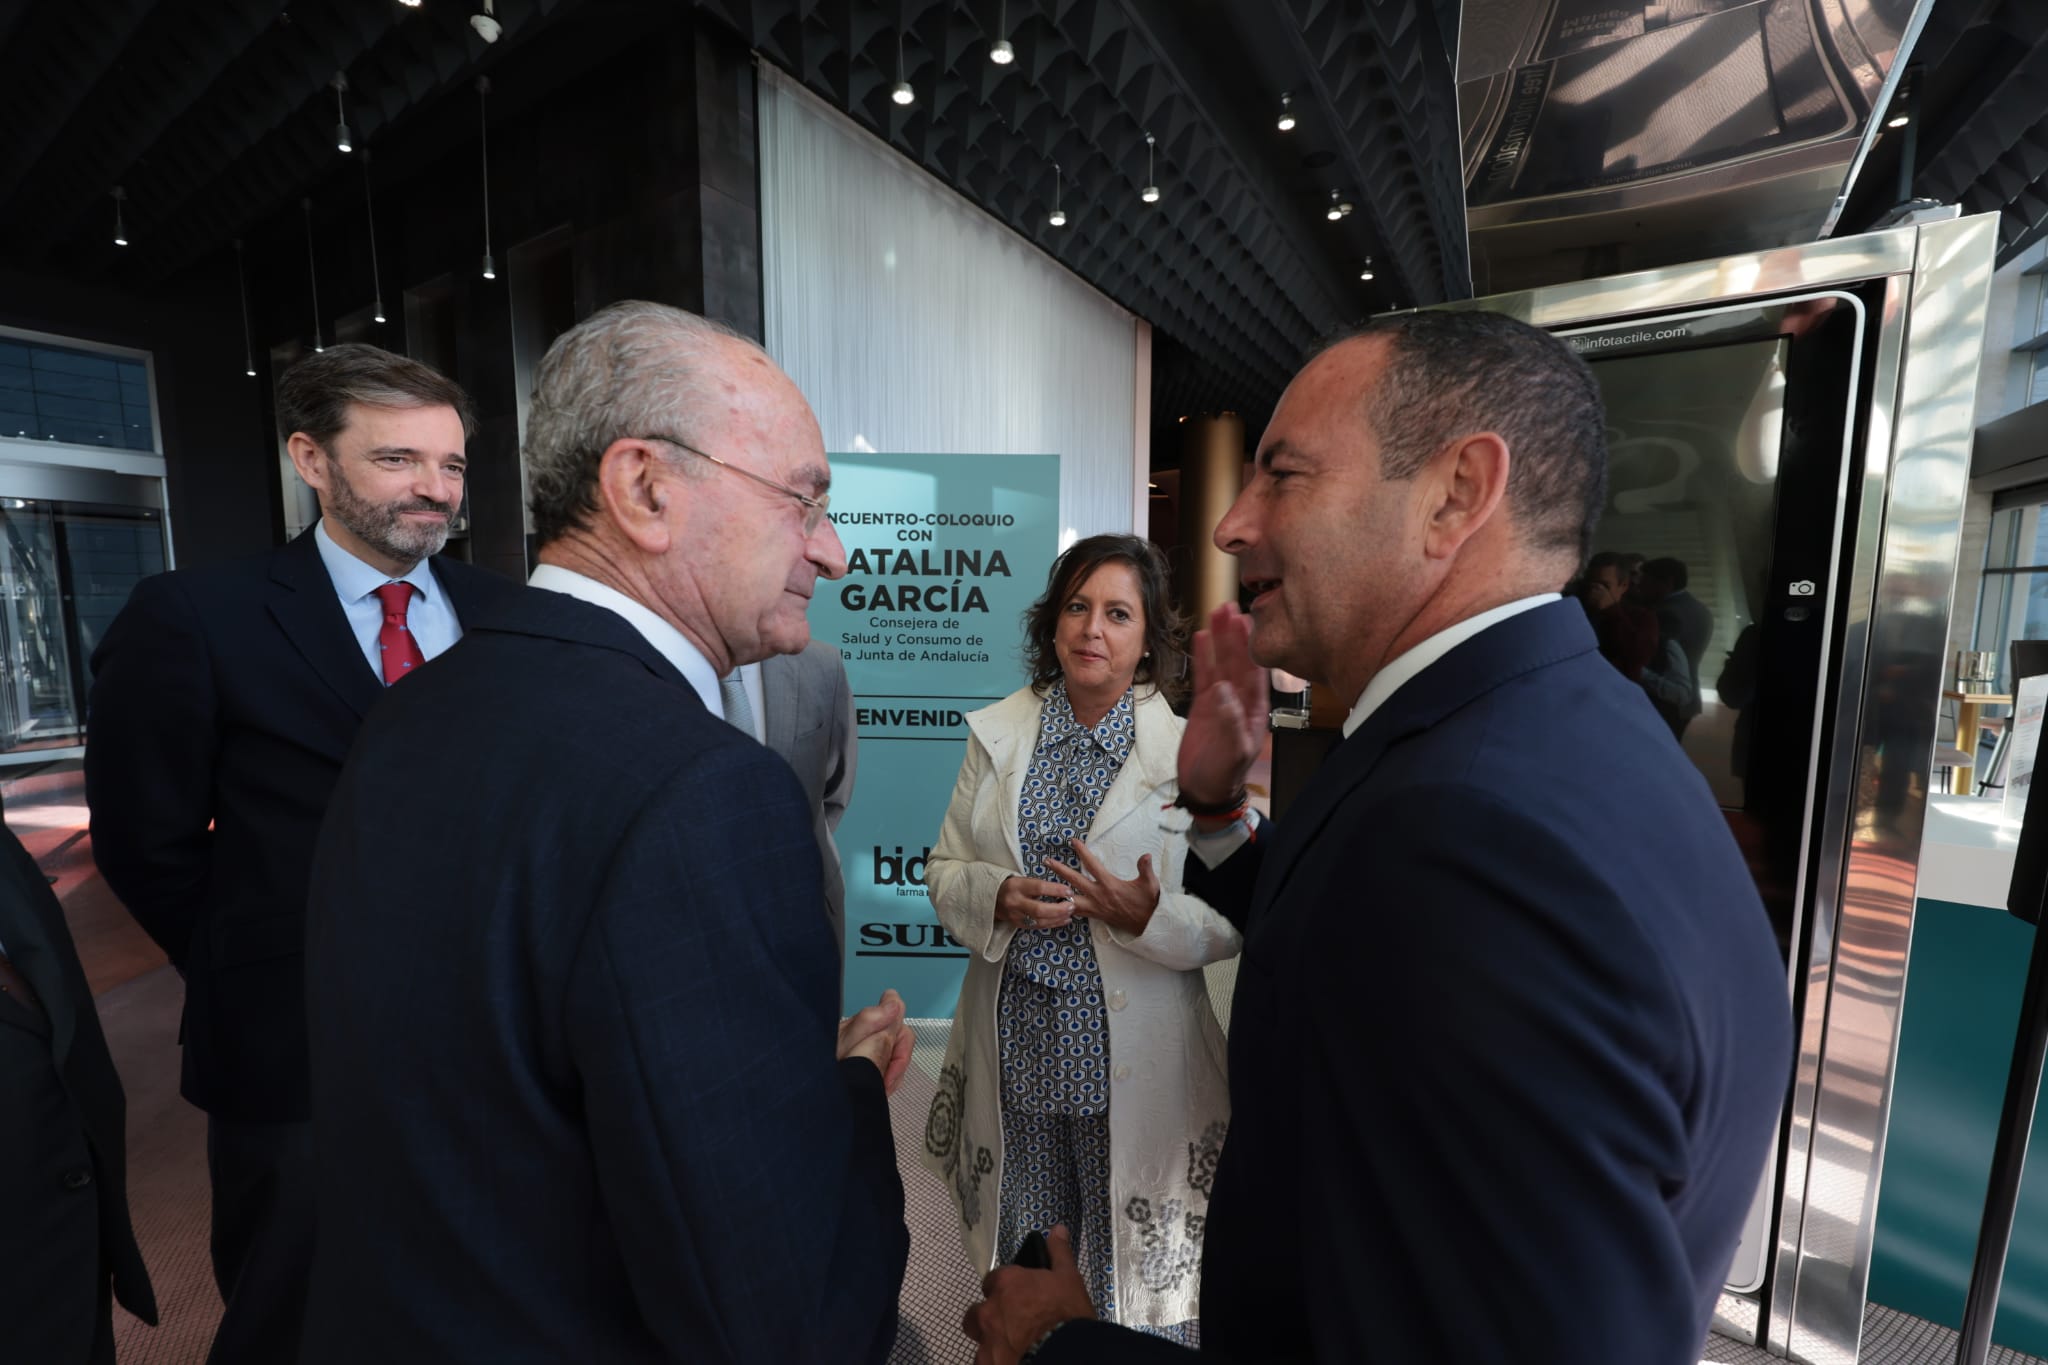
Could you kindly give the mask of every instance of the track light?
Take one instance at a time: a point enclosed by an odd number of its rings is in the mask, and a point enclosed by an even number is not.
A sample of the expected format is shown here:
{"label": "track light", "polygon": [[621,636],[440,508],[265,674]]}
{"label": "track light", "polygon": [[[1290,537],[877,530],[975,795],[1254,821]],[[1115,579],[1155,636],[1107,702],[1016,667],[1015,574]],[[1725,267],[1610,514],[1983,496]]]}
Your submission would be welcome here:
{"label": "track light", "polygon": [[337,73],[331,82],[336,94],[337,116],[336,136],[338,151],[343,154],[352,152],[352,135],[345,116],[344,95],[348,87],[345,74]]}
{"label": "track light", "polygon": [[1055,176],[1055,201],[1048,219],[1050,226],[1057,228],[1066,226],[1067,218],[1061,206],[1061,180],[1059,163],[1054,162]]}
{"label": "track light", "polygon": [[382,306],[381,295],[381,279],[379,270],[374,215],[373,187],[370,174],[370,152],[366,146],[363,159],[366,209],[370,250],[372,262],[373,306],[374,323],[384,325],[387,320]]}
{"label": "track light", "polygon": [[1363,281],[1372,281],[1375,277],[1371,259],[1368,255],[1364,261],[1359,278]]}
{"label": "track light", "polygon": [[1278,130],[1284,132],[1293,130],[1296,126],[1297,120],[1290,107],[1291,99],[1289,93],[1282,92],[1281,101],[1281,110],[1278,117],[1277,124]]}
{"label": "track light", "polygon": [[234,240],[238,281],[245,335],[245,372],[248,377],[255,377],[257,373],[253,356],[253,338],[248,305],[246,285],[246,274],[243,256],[243,241],[238,238]]}
{"label": "track light", "polygon": [[479,77],[476,86],[479,95],[480,139],[482,167],[482,200],[484,239],[484,252],[481,264],[481,278],[495,281],[496,275],[490,242],[490,216],[488,182],[488,133],[487,100],[491,84],[487,77]]}
{"label": "track light", "polygon": [[915,101],[915,91],[905,77],[902,30],[898,28],[896,35],[896,70],[897,80],[891,91],[891,97],[894,103],[900,106],[908,106]]}
{"label": "track light", "polygon": [[116,221],[113,241],[116,246],[126,247],[129,243],[126,235],[123,207],[126,195],[123,187],[117,185],[111,190],[112,197],[116,205]]}
{"label": "track light", "polygon": [[995,40],[989,49],[989,58],[992,63],[1004,66],[1010,65],[1015,59],[1014,50],[1006,35],[1006,2],[999,0],[998,17]]}
{"label": "track light", "polygon": [[1155,180],[1154,167],[1154,137],[1149,132],[1144,135],[1147,146],[1147,181],[1141,192],[1141,200],[1148,204],[1156,203],[1161,196]]}
{"label": "track light", "polygon": [[304,213],[313,314],[313,350],[317,353],[324,351],[318,296],[317,275],[317,263],[314,250],[312,205],[310,197],[302,198],[302,209]]}

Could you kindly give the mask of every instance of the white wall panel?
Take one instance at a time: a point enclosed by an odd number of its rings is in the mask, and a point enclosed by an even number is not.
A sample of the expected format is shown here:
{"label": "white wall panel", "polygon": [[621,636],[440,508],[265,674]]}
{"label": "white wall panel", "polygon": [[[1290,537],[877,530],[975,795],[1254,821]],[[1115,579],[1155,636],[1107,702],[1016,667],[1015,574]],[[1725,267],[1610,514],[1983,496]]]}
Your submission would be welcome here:
{"label": "white wall panel", "polygon": [[983,454],[1057,453],[1061,456],[1061,522],[1068,536],[1133,530],[1143,484],[1145,428],[1136,415],[1150,377],[1139,365],[1138,321],[1033,246],[850,121],[764,64],[759,84],[765,345],[812,402],[829,451]]}

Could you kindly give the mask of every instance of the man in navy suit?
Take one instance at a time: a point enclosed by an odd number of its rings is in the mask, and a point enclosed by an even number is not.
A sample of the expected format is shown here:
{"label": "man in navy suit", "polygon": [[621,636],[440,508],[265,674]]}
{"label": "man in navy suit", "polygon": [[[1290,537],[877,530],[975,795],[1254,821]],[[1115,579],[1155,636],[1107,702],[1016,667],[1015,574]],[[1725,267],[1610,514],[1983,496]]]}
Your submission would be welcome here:
{"label": "man in navy suit", "polygon": [[[1714,800],[1643,693],[1601,658],[1581,607],[1555,594],[1582,561],[1604,494],[1606,458],[1598,390],[1586,368],[1555,338],[1496,314],[1427,311],[1375,323],[1323,350],[1291,383],[1263,437],[1253,478],[1215,532],[1253,594],[1249,622],[1226,604],[1197,643],[1197,689],[1179,765],[1183,801],[1197,812],[1189,886],[1237,918],[1246,934],[1229,1036],[1233,1119],[1203,1218],[1202,1357],[1244,1362],[1614,1362],[1692,1365],[1774,1134],[1790,1074],[1790,1024],[1785,975],[1765,913]],[[1050,1238],[1055,1270],[999,1269],[967,1322],[982,1361],[1142,1362],[1186,1353],[1093,1321],[1064,1234]],[[1354,701],[1344,738],[1281,821],[1254,829],[1243,817],[1243,779],[1264,735],[1263,663],[1324,681]]]}
{"label": "man in navy suit", "polygon": [[830,475],[817,422],[793,384],[756,345],[675,308],[622,302],[559,337],[538,369],[525,447],[539,560],[529,591],[476,621],[460,644],[370,717],[336,791],[319,847],[307,950],[321,1229],[305,1338],[307,1361],[863,1363],[887,1358],[909,1243],[886,1099],[908,1062],[910,1037],[895,993],[838,1027],[838,958],[825,916],[812,808],[788,763],[724,720],[718,681],[738,664],[804,649],[816,580],[844,575],[845,553],[825,512]]}
{"label": "man in navy suit", "polygon": [[458,386],[422,364],[366,345],[337,345],[297,363],[278,382],[278,421],[296,470],[318,495],[321,521],[277,551],[220,567],[164,574],[141,582],[95,652],[85,771],[94,857],[108,884],[185,977],[182,1094],[207,1113],[214,1272],[226,1308],[209,1359],[214,1365],[295,1360],[313,1241],[303,958],[306,899],[316,831],[360,721],[390,684],[447,647],[492,598],[518,592],[517,584],[439,555],[462,499],[470,405]]}

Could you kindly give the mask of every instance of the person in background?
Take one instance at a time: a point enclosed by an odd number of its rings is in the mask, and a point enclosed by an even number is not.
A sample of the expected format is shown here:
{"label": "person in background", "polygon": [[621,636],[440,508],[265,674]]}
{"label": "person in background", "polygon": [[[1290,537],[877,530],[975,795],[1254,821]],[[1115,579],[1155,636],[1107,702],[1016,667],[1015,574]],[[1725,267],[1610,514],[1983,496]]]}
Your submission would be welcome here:
{"label": "person in background", "polygon": [[[1203,1269],[1203,1357],[1238,1362],[1613,1362],[1694,1365],[1790,1086],[1792,1029],[1783,968],[1763,906],[1709,788],[1632,685],[1598,654],[1583,611],[1553,591],[1585,554],[1604,495],[1607,458],[1599,390],[1585,364],[1554,336],[1486,311],[1421,311],[1376,321],[1325,348],[1291,381],[1262,437],[1252,478],[1214,533],[1253,593],[1249,620],[1226,603],[1194,645],[1196,690],[1177,763],[1182,799],[1197,811],[1188,888],[1229,914],[1246,934],[1229,1035],[1233,1125],[1214,1178]],[[1185,1353],[1096,1321],[1066,1237],[1050,1238],[1052,1271],[1002,1268],[967,1321],[982,1365],[1170,1362]],[[1281,820],[1256,830],[1232,810],[1265,737],[1265,665],[1324,680],[1353,702],[1341,742]]]}
{"label": "person in background", "polygon": [[[1667,557],[1646,561],[1641,574],[1641,597],[1655,612],[1660,634],[1660,660],[1655,666],[1668,685],[1649,689],[1658,709],[1679,739],[1704,708],[1700,684],[1702,663],[1714,629],[1712,610],[1688,591],[1689,571],[1684,561]],[[1665,646],[1676,644],[1677,658]]]}
{"label": "person in background", "polygon": [[303,1348],[310,1363],[550,1361],[879,1363],[889,1356],[909,1241],[886,1097],[908,1066],[912,1039],[895,992],[839,1025],[839,969],[819,910],[824,893],[811,807],[788,765],[725,720],[717,681],[741,664],[804,649],[816,583],[847,571],[828,512],[830,469],[810,406],[758,345],[690,313],[652,302],[618,302],[555,340],[538,368],[524,447],[539,562],[526,589],[474,623],[462,641],[372,714],[336,788],[317,854],[306,951],[320,1229]]}
{"label": "person in background", "polygon": [[0,1268],[0,1358],[39,1365],[115,1365],[111,1304],[115,1300],[147,1323],[158,1321],[151,1283],[131,1228],[125,1194],[125,1099],[62,908],[39,867],[11,830],[0,829]]}
{"label": "person in background", "polygon": [[280,549],[240,562],[155,576],[139,583],[95,653],[84,766],[94,859],[109,886],[185,977],[182,1095],[206,1113],[213,1272],[225,1309],[208,1359],[212,1365],[288,1365],[296,1358],[314,1238],[304,993],[304,925],[314,837],[361,720],[389,687],[450,646],[486,604],[519,591],[516,583],[440,555],[463,498],[471,406],[459,386],[426,366],[368,345],[340,344],[300,360],[278,381],[277,423],[296,471],[319,497],[320,521]]}
{"label": "person in background", "polygon": [[833,835],[850,801],[856,776],[858,743],[850,688],[842,656],[832,645],[814,640],[796,655],[773,655],[757,664],[743,665],[719,681],[726,719],[780,755],[794,770],[811,806],[821,858],[826,918],[843,957],[844,943],[844,880]]}
{"label": "person in background", "polygon": [[1642,557],[1614,552],[1601,552],[1589,559],[1583,582],[1583,600],[1602,655],[1632,682],[1641,682],[1644,668],[1656,660],[1659,638],[1656,616],[1633,597],[1629,560]]}
{"label": "person in background", "polygon": [[1185,627],[1169,598],[1167,563],[1155,545],[1132,535],[1101,535],[1076,542],[1053,565],[1045,591],[1025,615],[1028,686],[968,716],[969,748],[926,875],[933,906],[947,932],[971,952],[927,1134],[926,1161],[958,1202],[967,1254],[979,1274],[1015,1257],[1027,1233],[1069,1227],[1096,1315],[1191,1344],[1198,1339],[1199,1266],[1211,1177],[1229,1122],[1224,1047],[1201,967],[1237,953],[1240,936],[1222,916],[1182,888],[1188,812],[1177,809],[1173,767],[1183,725],[1170,706],[1183,680]]}

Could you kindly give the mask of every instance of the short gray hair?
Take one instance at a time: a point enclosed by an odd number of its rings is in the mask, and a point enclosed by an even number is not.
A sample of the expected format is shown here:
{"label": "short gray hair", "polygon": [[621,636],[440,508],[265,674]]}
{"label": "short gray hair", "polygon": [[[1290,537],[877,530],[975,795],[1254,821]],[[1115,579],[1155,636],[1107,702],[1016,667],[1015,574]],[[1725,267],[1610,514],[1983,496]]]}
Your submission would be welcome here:
{"label": "short gray hair", "polygon": [[301,431],[331,456],[332,440],[346,429],[350,405],[403,409],[446,406],[456,410],[466,438],[474,434],[474,420],[469,398],[455,382],[422,363],[367,344],[349,343],[332,346],[298,360],[280,376],[276,390],[276,412],[281,440]]}
{"label": "short gray hair", "polygon": [[[694,428],[710,391],[706,367],[720,341],[732,340],[759,351],[759,344],[725,326],[672,306],[637,300],[610,304],[563,334],[549,348],[536,374],[523,452],[528,475],[529,501],[537,543],[544,546],[579,526],[597,509],[596,490],[602,455],[615,441],[658,433],[696,443]],[[669,457],[687,468],[696,465],[678,452]]]}

